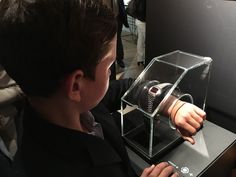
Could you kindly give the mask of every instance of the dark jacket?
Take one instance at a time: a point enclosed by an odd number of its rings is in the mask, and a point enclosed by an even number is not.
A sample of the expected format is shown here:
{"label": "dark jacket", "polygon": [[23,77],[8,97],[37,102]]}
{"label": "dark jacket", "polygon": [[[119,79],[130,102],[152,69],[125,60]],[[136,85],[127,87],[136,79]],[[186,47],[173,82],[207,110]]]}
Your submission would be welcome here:
{"label": "dark jacket", "polygon": [[137,19],[144,22],[146,21],[146,0],[135,0],[136,10]]}
{"label": "dark jacket", "polygon": [[146,0],[130,0],[126,9],[127,14],[134,18],[144,22],[146,21]]}
{"label": "dark jacket", "polygon": [[125,10],[124,0],[117,0],[117,7],[113,7],[113,1],[115,0],[102,0],[102,2],[112,10],[115,16],[117,16],[117,18],[119,18],[120,23],[124,24],[124,26],[128,28],[129,26],[127,18],[127,14]]}
{"label": "dark jacket", "polygon": [[118,0],[119,6],[119,12],[118,16],[121,20],[124,25],[124,26],[128,28],[129,26],[127,18],[127,14],[125,10],[124,0]]}
{"label": "dark jacket", "polygon": [[78,131],[65,128],[49,123],[42,118],[29,106],[26,108],[24,116],[24,130],[22,144],[20,151],[27,176],[32,177],[96,177],[132,177],[136,176],[131,167],[129,159],[121,136],[119,130],[114,123],[110,113],[120,108],[120,98],[130,86],[133,80],[124,80],[122,81],[116,81],[110,86],[109,90],[101,103],[95,108],[92,111],[96,121],[102,125],[104,135],[104,139]]}

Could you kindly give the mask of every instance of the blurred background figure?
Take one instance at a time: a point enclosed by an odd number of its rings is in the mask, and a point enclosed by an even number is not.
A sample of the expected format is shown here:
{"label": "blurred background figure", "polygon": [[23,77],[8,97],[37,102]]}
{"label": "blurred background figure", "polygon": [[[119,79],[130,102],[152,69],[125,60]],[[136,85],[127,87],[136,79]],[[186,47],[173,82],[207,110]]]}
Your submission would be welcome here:
{"label": "blurred background figure", "polygon": [[0,64],[0,158],[2,154],[3,154],[11,160],[13,160],[15,154],[17,150],[17,138],[15,120],[14,120],[17,115],[17,103],[23,98],[23,94],[21,90],[17,84],[16,85],[15,81],[10,78],[2,66]]}
{"label": "blurred background figure", "polygon": [[118,29],[117,32],[117,55],[116,60],[118,65],[122,68],[126,67],[125,66],[123,59],[124,59],[124,54],[123,45],[122,41],[121,36],[123,25],[128,28],[129,27],[127,19],[127,15],[125,10],[124,1],[122,0],[112,0],[115,1],[113,2],[118,1],[119,8],[119,12],[117,16]]}
{"label": "blurred background figure", "polygon": [[[107,6],[111,8],[116,17],[118,26],[117,33],[117,46],[116,57],[116,61],[119,67],[124,68],[125,68],[124,57],[124,52],[123,45],[122,41],[121,36],[123,25],[128,28],[129,26],[128,24],[126,10],[125,12],[124,0],[103,0],[103,3],[107,5]],[[111,80],[115,80],[116,78],[116,66],[114,62],[113,65],[111,67],[111,74],[110,78]]]}
{"label": "blurred background figure", "polygon": [[146,24],[146,0],[135,0],[136,10],[136,18],[135,23],[137,27],[138,38],[137,41],[137,64],[140,65],[144,65],[145,63],[145,48]]}

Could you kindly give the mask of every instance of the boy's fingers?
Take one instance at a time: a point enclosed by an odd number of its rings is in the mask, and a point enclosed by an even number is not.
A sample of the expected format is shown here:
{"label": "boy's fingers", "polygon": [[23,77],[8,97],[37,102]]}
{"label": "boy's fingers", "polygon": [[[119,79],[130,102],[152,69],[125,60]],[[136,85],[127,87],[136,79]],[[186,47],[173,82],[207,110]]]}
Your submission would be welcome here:
{"label": "boy's fingers", "polygon": [[158,177],[165,177],[169,176],[173,177],[175,175],[170,175],[174,173],[174,167],[172,166],[168,166],[163,169]]}
{"label": "boy's fingers", "polygon": [[153,170],[155,166],[156,165],[152,165],[149,167],[144,169],[142,173],[141,177],[147,177]]}
{"label": "boy's fingers", "polygon": [[166,162],[162,162],[162,163],[157,164],[153,170],[150,174],[152,176],[159,176],[163,170],[164,169],[170,165]]}
{"label": "boy's fingers", "polygon": [[170,176],[172,177],[179,177],[179,175],[176,171],[175,173]]}

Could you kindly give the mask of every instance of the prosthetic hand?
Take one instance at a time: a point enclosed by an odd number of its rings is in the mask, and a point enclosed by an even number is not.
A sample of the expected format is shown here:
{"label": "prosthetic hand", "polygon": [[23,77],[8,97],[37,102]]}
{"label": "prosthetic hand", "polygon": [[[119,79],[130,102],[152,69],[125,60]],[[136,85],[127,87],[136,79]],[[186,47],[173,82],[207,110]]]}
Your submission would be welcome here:
{"label": "prosthetic hand", "polygon": [[[151,81],[146,81],[140,84],[134,91],[134,98],[138,98],[137,101],[137,105],[145,111],[151,113],[153,112],[156,107],[160,104],[159,114],[164,115],[170,118],[170,122],[171,122],[173,126],[182,136],[186,140],[193,144],[195,143],[194,139],[192,138],[201,127],[206,117],[206,113],[202,110],[196,106],[190,103],[186,102],[180,100],[180,92],[177,88],[175,94],[169,96],[167,100],[162,103],[163,98],[165,97],[169,90],[173,85],[169,83],[161,83],[155,79]],[[187,95],[192,96],[188,94],[183,94],[182,96]]]}
{"label": "prosthetic hand", "polygon": [[195,142],[192,136],[194,136],[196,133],[201,127],[203,123],[203,122],[206,118],[206,114],[203,110],[192,104],[180,100],[176,100],[178,101],[174,103],[172,102],[171,106],[168,109],[168,114],[177,131],[182,135],[183,139],[187,140],[188,141],[192,144],[196,143]]}

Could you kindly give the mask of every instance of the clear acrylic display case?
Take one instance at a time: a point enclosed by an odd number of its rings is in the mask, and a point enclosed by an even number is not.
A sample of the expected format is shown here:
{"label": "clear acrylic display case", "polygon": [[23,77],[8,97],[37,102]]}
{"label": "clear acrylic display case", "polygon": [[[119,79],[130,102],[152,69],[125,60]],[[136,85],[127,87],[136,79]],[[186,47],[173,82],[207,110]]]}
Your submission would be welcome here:
{"label": "clear acrylic display case", "polygon": [[206,97],[207,93],[208,84],[210,76],[210,70],[212,59],[208,57],[203,57],[180,51],[176,51],[154,58],[142,72],[123,96],[121,100],[121,129],[122,135],[127,145],[142,156],[146,161],[152,161],[184,140],[182,139],[173,127],[169,118],[162,115],[162,110],[169,98],[173,96],[178,99],[192,103],[203,109],[205,108]]}

